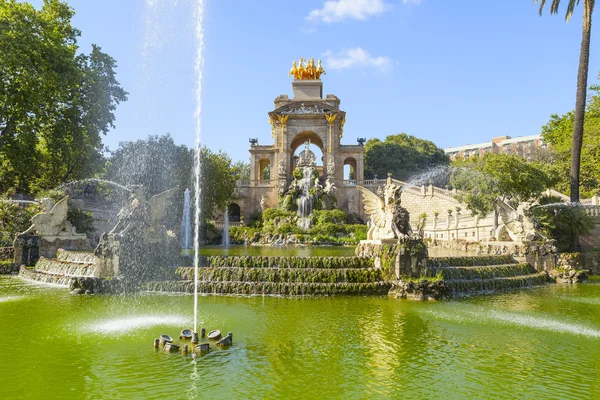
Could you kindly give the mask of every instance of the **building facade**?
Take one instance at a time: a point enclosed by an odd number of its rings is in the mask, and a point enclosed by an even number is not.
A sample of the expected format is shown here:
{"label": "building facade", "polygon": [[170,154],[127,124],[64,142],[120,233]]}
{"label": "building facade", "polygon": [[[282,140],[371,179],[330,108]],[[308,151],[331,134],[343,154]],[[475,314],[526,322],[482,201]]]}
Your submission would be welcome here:
{"label": "building facade", "polygon": [[477,144],[454,147],[444,149],[445,152],[452,160],[460,157],[467,158],[471,156],[477,156],[481,157],[488,153],[503,154],[515,154],[529,160],[534,150],[538,148],[546,148],[541,135],[527,136],[512,138],[508,136],[493,137],[491,141]]}

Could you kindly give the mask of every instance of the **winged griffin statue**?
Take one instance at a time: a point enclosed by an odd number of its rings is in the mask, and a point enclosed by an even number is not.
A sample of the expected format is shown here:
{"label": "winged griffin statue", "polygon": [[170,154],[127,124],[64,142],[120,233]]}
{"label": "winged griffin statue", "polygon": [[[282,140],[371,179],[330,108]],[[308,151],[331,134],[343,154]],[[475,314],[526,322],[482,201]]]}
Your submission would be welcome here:
{"label": "winged griffin statue", "polygon": [[138,185],[132,185],[131,190],[130,203],[121,209],[118,215],[118,222],[109,234],[114,234],[118,237],[123,237],[131,233],[138,235],[143,235],[161,233],[166,228],[160,223],[166,213],[170,200],[176,192],[176,187],[153,196],[147,201],[143,187]]}
{"label": "winged griffin statue", "polygon": [[531,204],[527,203],[520,203],[516,209],[510,205],[503,201],[498,201],[498,211],[500,219],[500,223],[494,234],[495,240],[511,240],[517,242],[533,241],[546,239],[539,231],[536,221],[533,218],[531,210]]}
{"label": "winged griffin statue", "polygon": [[41,236],[48,237],[58,236],[81,237],[85,238],[87,235],[77,233],[75,228],[67,219],[69,196],[66,196],[55,204],[53,200],[49,198],[45,198],[41,200],[44,210],[31,218],[32,225],[21,235],[25,235],[35,231]]}
{"label": "winged griffin statue", "polygon": [[356,186],[362,194],[365,212],[370,218],[368,222],[369,228],[367,236],[367,240],[398,239],[409,238],[412,234],[412,230],[409,222],[410,218],[409,213],[406,209],[400,206],[401,200],[401,187],[396,185],[389,178],[384,190],[384,198],[382,199],[376,194],[369,190],[360,186]]}

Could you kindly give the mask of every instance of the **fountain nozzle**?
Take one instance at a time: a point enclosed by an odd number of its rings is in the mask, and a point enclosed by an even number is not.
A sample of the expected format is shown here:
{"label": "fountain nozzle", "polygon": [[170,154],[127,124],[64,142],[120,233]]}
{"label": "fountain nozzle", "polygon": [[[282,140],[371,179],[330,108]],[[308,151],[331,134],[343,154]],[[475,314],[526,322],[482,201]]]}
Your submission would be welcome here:
{"label": "fountain nozzle", "polygon": [[192,337],[191,343],[195,344],[199,343],[199,339],[198,334],[197,332],[193,332]]}

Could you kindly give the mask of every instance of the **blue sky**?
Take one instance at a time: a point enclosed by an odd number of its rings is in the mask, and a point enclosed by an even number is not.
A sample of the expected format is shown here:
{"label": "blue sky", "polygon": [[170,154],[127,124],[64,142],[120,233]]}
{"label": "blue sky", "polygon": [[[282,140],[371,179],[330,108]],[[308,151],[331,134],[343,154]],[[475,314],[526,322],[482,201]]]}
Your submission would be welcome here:
{"label": "blue sky", "polygon": [[[482,142],[499,135],[521,136],[537,134],[552,113],[563,113],[573,109],[581,34],[581,9],[577,10],[571,22],[564,23],[564,3],[559,15],[538,17],[537,8],[530,0],[480,1],[414,0],[307,0],[300,2],[265,0],[205,0],[205,61],[202,109],[202,143],[215,150],[223,149],[235,160],[248,159],[248,137],[258,138],[260,144],[272,143],[267,114],[273,107],[273,99],[281,94],[291,95],[291,78],[286,77],[293,61],[301,56],[322,59],[327,73],[323,78],[324,92],[337,95],[347,116],[343,143],[354,144],[357,137],[380,138],[402,132],[433,141],[442,148]],[[196,44],[194,33],[193,4],[198,0],[68,0],[77,13],[72,23],[83,32],[79,43],[83,52],[89,52],[93,42],[118,61],[118,79],[129,94],[129,101],[120,105],[116,113],[116,127],[103,140],[113,150],[121,142],[169,132],[177,143],[193,146],[195,139],[194,63]],[[595,35],[593,31],[589,83],[595,83],[600,66],[600,52],[595,52]]]}

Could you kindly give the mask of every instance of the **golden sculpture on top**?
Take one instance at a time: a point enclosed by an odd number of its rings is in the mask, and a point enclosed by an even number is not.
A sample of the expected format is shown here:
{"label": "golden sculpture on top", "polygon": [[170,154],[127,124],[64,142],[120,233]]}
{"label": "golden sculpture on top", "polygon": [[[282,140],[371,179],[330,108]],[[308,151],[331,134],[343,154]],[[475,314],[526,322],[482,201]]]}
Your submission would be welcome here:
{"label": "golden sculpture on top", "polygon": [[326,73],[321,64],[321,59],[315,67],[315,61],[313,57],[305,63],[305,59],[301,57],[297,63],[293,60],[293,65],[288,75],[288,76],[292,75],[297,80],[309,80],[320,79],[320,76]]}

